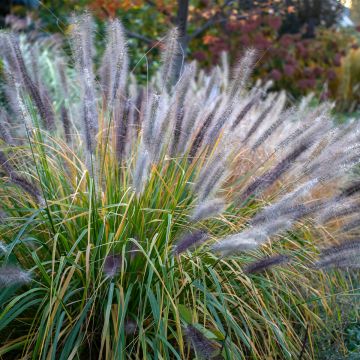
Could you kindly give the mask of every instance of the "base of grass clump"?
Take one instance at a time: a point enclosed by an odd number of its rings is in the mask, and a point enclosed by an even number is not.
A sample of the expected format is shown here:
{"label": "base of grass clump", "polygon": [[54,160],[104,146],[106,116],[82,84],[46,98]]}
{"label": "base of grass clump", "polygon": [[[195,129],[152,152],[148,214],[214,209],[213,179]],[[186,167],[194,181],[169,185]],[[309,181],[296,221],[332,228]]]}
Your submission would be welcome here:
{"label": "base of grass clump", "polygon": [[330,312],[320,312],[320,317],[325,325],[314,332],[313,337],[315,358],[320,359],[345,359],[354,360],[360,357],[360,317],[359,313],[360,305],[359,279],[357,275],[350,272],[344,271],[340,273],[336,272],[329,273],[330,281],[327,282],[328,288],[326,289],[328,301],[331,309]]}

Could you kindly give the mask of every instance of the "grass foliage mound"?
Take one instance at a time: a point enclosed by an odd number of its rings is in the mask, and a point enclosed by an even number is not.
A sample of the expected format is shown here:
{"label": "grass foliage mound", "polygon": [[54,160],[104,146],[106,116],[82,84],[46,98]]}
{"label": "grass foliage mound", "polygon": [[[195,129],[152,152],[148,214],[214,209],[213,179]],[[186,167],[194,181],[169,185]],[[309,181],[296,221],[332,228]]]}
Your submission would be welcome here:
{"label": "grass foliage mound", "polygon": [[18,359],[194,359],[289,358],[295,356],[311,357],[312,346],[304,343],[305,333],[318,325],[317,304],[325,305],[323,283],[327,277],[316,269],[334,266],[355,267],[360,246],[354,239],[322,253],[317,261],[313,239],[333,239],[335,235],[356,230],[357,196],[360,187],[351,170],[359,161],[359,126],[352,124],[335,128],[329,116],[329,105],[309,109],[307,98],[297,107],[285,108],[286,96],[282,93],[268,93],[266,85],[246,88],[257,53],[249,51],[232,72],[225,64],[207,73],[196,70],[196,64],[183,64],[179,75],[177,68],[182,56],[174,29],[165,40],[161,70],[144,86],[138,85],[129,68],[124,30],[118,21],[109,22],[105,50],[100,64],[94,66],[93,23],[89,14],[74,19],[71,42],[73,62],[56,48],[56,55],[36,51],[36,44],[23,48],[14,34],[2,33],[0,39],[8,107],[1,113],[0,139],[0,357]]}

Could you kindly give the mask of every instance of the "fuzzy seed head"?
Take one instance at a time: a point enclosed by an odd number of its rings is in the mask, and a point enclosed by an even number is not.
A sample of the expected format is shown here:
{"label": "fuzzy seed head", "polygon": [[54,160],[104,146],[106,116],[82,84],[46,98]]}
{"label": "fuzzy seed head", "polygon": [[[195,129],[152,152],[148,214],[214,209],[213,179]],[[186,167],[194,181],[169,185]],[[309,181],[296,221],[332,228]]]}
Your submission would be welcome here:
{"label": "fuzzy seed head", "polygon": [[104,265],[104,273],[106,277],[111,278],[115,277],[118,273],[120,271],[121,263],[121,256],[119,255],[109,255],[105,258]]}
{"label": "fuzzy seed head", "polygon": [[15,285],[19,285],[29,283],[31,280],[31,274],[27,271],[22,270],[20,267],[13,265],[4,265],[0,267],[0,287],[5,287]]}

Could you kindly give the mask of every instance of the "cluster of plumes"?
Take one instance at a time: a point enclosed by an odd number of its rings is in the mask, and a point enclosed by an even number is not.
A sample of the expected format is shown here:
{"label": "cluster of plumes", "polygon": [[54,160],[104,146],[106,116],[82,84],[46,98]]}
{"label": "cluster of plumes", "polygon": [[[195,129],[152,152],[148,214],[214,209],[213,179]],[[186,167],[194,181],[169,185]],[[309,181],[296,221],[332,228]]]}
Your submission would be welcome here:
{"label": "cluster of plumes", "polygon": [[[342,231],[359,232],[359,182],[349,176],[360,159],[360,125],[356,122],[335,126],[329,114],[331,107],[328,103],[315,108],[308,107],[310,98],[305,99],[297,106],[287,108],[285,93],[272,93],[268,91],[271,84],[257,84],[248,90],[249,77],[257,55],[252,49],[239,62],[231,75],[226,61],[208,73],[196,70],[196,63],[183,64],[180,73],[174,64],[180,50],[175,29],[166,37],[162,68],[146,86],[140,86],[129,72],[126,41],[121,23],[115,19],[108,24],[106,46],[97,77],[93,60],[93,22],[89,14],[74,19],[72,41],[80,100],[65,99],[58,112],[55,111],[48,91],[27,69],[16,36],[4,33],[0,38],[7,78],[12,89],[10,106],[12,113],[22,120],[28,129],[34,126],[30,113],[28,97],[38,112],[40,123],[49,132],[62,132],[70,146],[80,147],[78,141],[72,141],[70,134],[82,133],[82,148],[93,171],[100,160],[96,150],[100,139],[105,140],[121,166],[127,167],[132,175],[132,187],[139,198],[143,192],[153,165],[170,159],[185,160],[197,168],[191,186],[195,201],[188,219],[195,225],[210,217],[219,216],[231,206],[239,208],[263,196],[272,199],[271,203],[250,219],[242,231],[219,240],[211,249],[224,255],[245,250],[254,249],[289,230],[305,218],[311,218],[323,226],[334,219],[344,218]],[[0,152],[1,164],[9,179],[36,198],[41,196],[27,180],[16,175],[5,152]],[[204,234],[193,233],[180,240],[173,251],[176,255],[204,241]],[[10,146],[13,139],[3,116],[0,131],[1,139]],[[62,81],[62,92],[64,97],[68,96],[63,60],[58,62],[59,77]],[[99,117],[104,119],[105,125],[99,130]],[[334,189],[330,193],[322,189],[330,186]],[[79,115],[74,119],[68,118],[77,111]]]}

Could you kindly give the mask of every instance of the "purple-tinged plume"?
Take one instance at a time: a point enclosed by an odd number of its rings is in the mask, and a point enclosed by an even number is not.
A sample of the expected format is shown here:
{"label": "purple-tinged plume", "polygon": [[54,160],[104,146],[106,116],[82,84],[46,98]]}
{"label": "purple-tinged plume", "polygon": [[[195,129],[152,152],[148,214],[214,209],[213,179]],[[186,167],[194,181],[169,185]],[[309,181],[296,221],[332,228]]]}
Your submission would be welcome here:
{"label": "purple-tinged plume", "polygon": [[144,149],[144,146],[140,146],[138,150],[138,157],[136,163],[135,170],[133,176],[133,184],[135,191],[138,196],[142,193],[147,180],[148,174],[149,176],[150,161],[150,157],[148,151]]}
{"label": "purple-tinged plume", "polygon": [[124,99],[128,67],[127,47],[123,27],[119,20],[115,19],[110,21],[107,27],[107,44],[102,61],[101,72],[101,83],[108,106],[113,107],[115,100]]}
{"label": "purple-tinged plume", "polygon": [[304,143],[296,147],[281,161],[272,169],[267,172],[263,175],[255,179],[245,190],[241,195],[238,202],[239,203],[246,200],[249,196],[258,194],[262,191],[274,184],[285,172],[289,170],[298,157],[304,153],[308,148],[309,144]]}
{"label": "purple-tinged plume", "polygon": [[161,75],[162,85],[164,89],[169,91],[174,84],[177,76],[176,71],[177,71],[176,67],[176,63],[180,54],[181,57],[181,50],[180,45],[178,39],[178,32],[177,28],[173,28],[168,34],[165,43],[165,49],[162,54],[162,60]]}
{"label": "purple-tinged plume", "polygon": [[336,245],[322,251],[320,255],[320,259],[315,263],[315,267],[321,269],[341,267],[344,267],[344,264],[358,264],[359,267],[360,259],[360,240],[350,240],[352,241],[347,241],[339,245]]}
{"label": "purple-tinged plume", "polygon": [[95,79],[92,60],[93,56],[93,22],[91,17],[89,14],[85,14],[80,17],[75,19],[72,37],[73,35],[73,48],[77,70],[78,70],[83,102],[82,107],[83,135],[86,144],[87,150],[91,153],[95,152],[96,136],[98,132],[98,120],[97,103]]}
{"label": "purple-tinged plume", "polygon": [[265,257],[257,261],[253,262],[249,264],[244,268],[244,272],[248,274],[263,272],[271,267],[278,265],[282,265],[289,262],[290,258],[288,256],[282,255],[274,255],[276,256]]}
{"label": "purple-tinged plume", "polygon": [[35,199],[38,203],[42,205],[44,201],[38,188],[26,179],[18,175],[17,175],[15,170],[9,162],[5,154],[1,151],[0,152],[0,168],[2,167],[5,171],[9,177],[10,181],[21,188]]}
{"label": "purple-tinged plume", "polygon": [[343,189],[340,195],[342,197],[349,197],[359,192],[360,192],[360,180],[359,180],[352,183]]}
{"label": "purple-tinged plume", "polygon": [[208,233],[202,230],[198,230],[194,232],[192,232],[182,236],[177,242],[174,247],[173,251],[174,255],[178,255],[193,247],[197,245],[199,245],[208,239]]}
{"label": "purple-tinged plume", "polygon": [[[0,240],[0,254],[5,253],[7,253],[7,248],[5,244],[3,244]],[[1,222],[1,212],[0,214],[0,224]]]}
{"label": "purple-tinged plume", "polygon": [[360,230],[360,220],[358,217],[357,219],[350,221],[343,226],[340,231],[341,233],[345,232],[349,232],[355,230]]}
{"label": "purple-tinged plume", "polygon": [[115,277],[119,272],[120,271],[121,263],[122,259],[120,255],[109,255],[105,258],[104,267],[104,275],[105,273],[106,277],[111,278]]}
{"label": "purple-tinged plume", "polygon": [[14,58],[17,64],[16,69],[18,69],[20,74],[20,78],[23,85],[26,88],[38,110],[45,127],[49,130],[55,130],[55,122],[54,115],[51,103],[49,99],[45,94],[43,97],[39,89],[31,78],[27,70],[25,63],[18,41],[14,35],[8,35],[8,41],[13,50]]}
{"label": "purple-tinged plume", "polygon": [[9,174],[14,170],[9,162],[7,157],[4,152],[0,150],[0,169],[1,167]]}
{"label": "purple-tinged plume", "polygon": [[129,318],[127,318],[126,320],[125,318],[124,328],[125,334],[128,335],[135,335],[138,331],[138,324],[133,320]]}
{"label": "purple-tinged plume", "polygon": [[195,209],[191,217],[191,222],[196,222],[219,214],[222,213],[226,205],[224,200],[222,199],[211,199],[199,204]]}
{"label": "purple-tinged plume", "polygon": [[238,93],[242,91],[245,87],[252,72],[255,61],[256,60],[257,52],[255,49],[248,49],[245,54],[240,60],[235,68],[233,76],[233,80],[231,84],[229,94],[230,98],[234,97]]}
{"label": "purple-tinged plume", "polygon": [[71,142],[71,137],[70,130],[71,126],[70,122],[69,115],[67,108],[63,105],[61,107],[60,113],[61,111],[61,117],[66,143],[70,144]]}
{"label": "purple-tinged plume", "polygon": [[202,332],[192,325],[187,325],[185,328],[185,335],[187,340],[195,351],[198,357],[203,360],[213,359],[216,353],[217,348],[213,342],[206,338]]}
{"label": "purple-tinged plume", "polygon": [[0,269],[0,287],[5,287],[14,285],[19,284],[25,284],[30,282],[31,280],[31,276],[30,272],[22,270],[20,267],[13,265],[3,265]]}
{"label": "purple-tinged plume", "polygon": [[14,146],[15,144],[15,142],[8,128],[9,123],[8,123],[6,114],[2,111],[0,109],[0,139],[4,141],[6,144]]}
{"label": "purple-tinged plume", "polygon": [[228,236],[223,238],[217,243],[212,246],[212,250],[215,252],[220,252],[224,255],[228,255],[243,251],[251,250],[256,249],[259,245],[260,241],[262,242],[266,236],[262,231],[256,233],[248,231]]}

